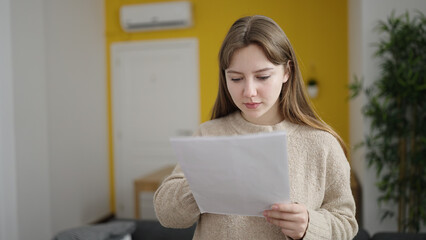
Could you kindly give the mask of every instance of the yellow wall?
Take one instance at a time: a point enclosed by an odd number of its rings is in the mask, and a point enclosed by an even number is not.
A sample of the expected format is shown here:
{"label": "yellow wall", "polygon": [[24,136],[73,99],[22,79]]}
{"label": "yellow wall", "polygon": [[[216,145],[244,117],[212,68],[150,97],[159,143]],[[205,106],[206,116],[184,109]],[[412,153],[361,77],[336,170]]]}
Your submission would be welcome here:
{"label": "yellow wall", "polygon": [[[288,0],[190,0],[193,4],[194,26],[188,29],[158,31],[128,34],[121,30],[119,23],[119,8],[123,5],[156,2],[164,2],[157,0],[105,0],[106,8],[106,29],[108,76],[108,105],[111,110],[110,83],[110,45],[115,42],[190,37],[197,37],[199,41],[201,119],[204,123],[208,119],[217,93],[218,71],[217,55],[221,43],[229,27],[237,18],[248,15],[259,14],[273,18],[285,31],[295,49],[304,78],[314,77],[319,81],[320,94],[313,102],[320,116],[337,131],[347,143],[349,138],[347,91],[346,87],[348,80],[347,10],[347,1],[335,0],[306,0],[302,1]],[[110,121],[110,159],[111,208],[114,213],[114,190],[112,130],[112,122]],[[109,118],[111,121],[111,111],[109,111]]]}

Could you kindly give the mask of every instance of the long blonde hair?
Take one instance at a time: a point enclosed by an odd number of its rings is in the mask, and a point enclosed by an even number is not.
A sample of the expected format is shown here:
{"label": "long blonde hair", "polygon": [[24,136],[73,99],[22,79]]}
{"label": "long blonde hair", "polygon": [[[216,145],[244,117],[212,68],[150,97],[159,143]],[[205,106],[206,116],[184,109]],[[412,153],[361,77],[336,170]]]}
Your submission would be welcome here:
{"label": "long blonde hair", "polygon": [[311,103],[308,99],[295,54],[289,40],[283,31],[276,22],[265,16],[256,15],[244,17],[239,19],[232,25],[223,42],[219,54],[219,88],[217,97],[212,112],[211,119],[221,118],[239,110],[233,101],[228,91],[226,81],[225,70],[229,67],[232,55],[235,51],[251,44],[255,44],[261,47],[269,61],[274,64],[287,66],[286,71],[290,70],[289,80],[283,85],[279,99],[280,108],[285,119],[290,122],[297,124],[307,125],[330,133],[338,140],[346,156],[347,150],[345,143],[335,131],[321,119],[315,111]]}

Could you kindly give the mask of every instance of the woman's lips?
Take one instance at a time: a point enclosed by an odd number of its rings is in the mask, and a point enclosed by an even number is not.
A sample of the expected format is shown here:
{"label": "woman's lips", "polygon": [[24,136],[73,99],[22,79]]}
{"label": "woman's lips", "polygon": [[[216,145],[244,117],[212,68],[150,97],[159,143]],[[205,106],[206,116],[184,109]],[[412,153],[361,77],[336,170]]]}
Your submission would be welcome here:
{"label": "woman's lips", "polygon": [[249,109],[255,109],[262,103],[244,103],[245,106]]}

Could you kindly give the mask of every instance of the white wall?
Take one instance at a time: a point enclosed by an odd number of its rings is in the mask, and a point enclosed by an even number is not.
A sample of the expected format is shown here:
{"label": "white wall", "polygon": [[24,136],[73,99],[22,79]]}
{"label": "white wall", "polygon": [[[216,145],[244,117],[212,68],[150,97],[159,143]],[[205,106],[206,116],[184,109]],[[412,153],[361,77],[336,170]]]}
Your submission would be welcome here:
{"label": "white wall", "polygon": [[47,127],[46,88],[45,39],[43,0],[26,1],[22,0],[15,0],[11,2],[13,72],[15,113],[16,150],[17,182],[17,197],[19,234],[21,239],[46,239],[51,233],[49,185],[49,169]]}
{"label": "white wall", "polygon": [[17,217],[16,194],[16,166],[15,161],[16,159],[15,152],[14,112],[13,93],[12,64],[11,43],[10,10],[10,0],[0,1],[0,33],[0,240],[18,240]]}
{"label": "white wall", "polygon": [[109,213],[109,187],[107,137],[106,90],[106,72],[104,24],[104,11],[103,0],[71,0],[65,1],[45,0],[45,8],[47,59],[47,82],[49,149],[51,188],[52,228],[54,232],[68,227],[72,225],[76,226],[84,222],[90,222],[98,219]]}
{"label": "white wall", "polygon": [[[348,4],[349,10],[349,78],[352,79],[355,73],[358,77],[363,77],[365,85],[370,85],[373,81],[377,79],[380,73],[379,62],[373,55],[376,49],[371,45],[379,39],[378,33],[373,30],[379,20],[385,20],[394,9],[397,16],[409,9],[412,14],[414,9],[418,9],[426,13],[426,1],[422,0],[349,0]],[[374,168],[369,170],[364,156],[365,152],[363,148],[352,153],[352,167],[357,174],[363,189],[363,224],[365,229],[372,235],[377,232],[386,231],[397,231],[396,218],[390,219],[380,222],[380,213],[377,204],[377,199],[380,194],[375,184],[377,180]],[[361,109],[366,101],[365,96],[360,96],[350,102],[350,141],[352,146],[362,141],[364,134],[369,131],[369,125],[366,119],[364,119],[361,113]],[[397,214],[397,209],[394,205],[393,207]]]}
{"label": "white wall", "polygon": [[[8,0],[1,1],[0,10],[0,57],[1,100],[0,107],[0,141],[0,172],[1,176],[0,189],[0,218],[1,240],[27,239],[42,240],[51,239],[54,234],[61,230],[82,225],[105,216],[109,211],[109,195],[106,104],[105,49],[103,0],[72,0],[64,1],[42,0]],[[6,233],[2,230],[11,226]]]}

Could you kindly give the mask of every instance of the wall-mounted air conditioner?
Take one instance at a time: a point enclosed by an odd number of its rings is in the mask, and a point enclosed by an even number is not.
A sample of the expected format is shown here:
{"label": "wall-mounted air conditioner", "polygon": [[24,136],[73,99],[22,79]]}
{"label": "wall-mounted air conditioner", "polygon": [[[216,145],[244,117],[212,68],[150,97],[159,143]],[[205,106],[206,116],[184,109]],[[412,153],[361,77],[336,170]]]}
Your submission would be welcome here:
{"label": "wall-mounted air conditioner", "polygon": [[120,12],[120,20],[122,28],[127,32],[131,32],[166,29],[179,28],[184,28],[192,26],[192,18],[191,3],[187,1],[178,1],[176,2],[165,2],[145,4],[129,5],[121,7]]}

